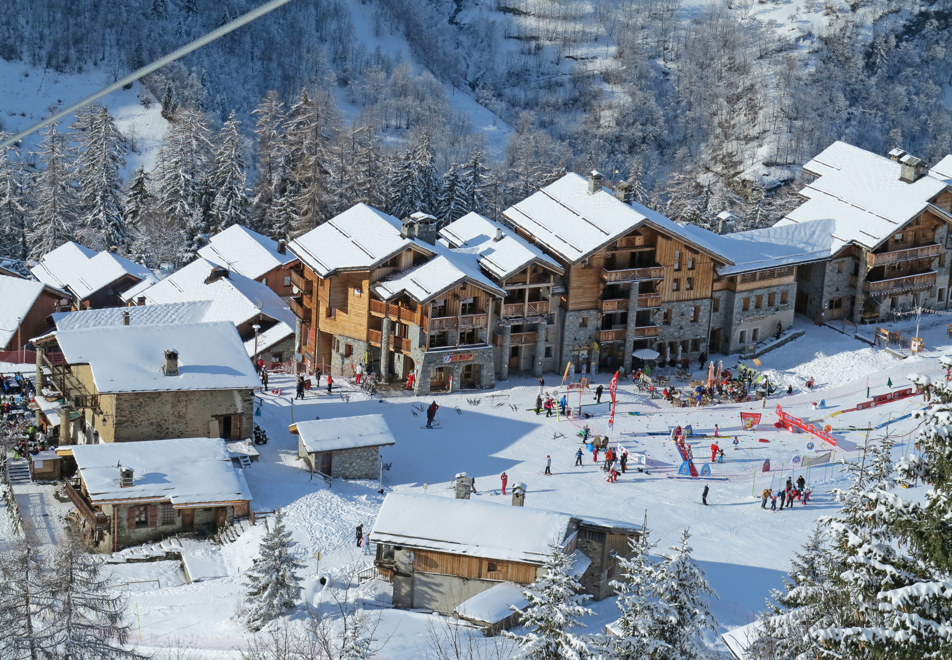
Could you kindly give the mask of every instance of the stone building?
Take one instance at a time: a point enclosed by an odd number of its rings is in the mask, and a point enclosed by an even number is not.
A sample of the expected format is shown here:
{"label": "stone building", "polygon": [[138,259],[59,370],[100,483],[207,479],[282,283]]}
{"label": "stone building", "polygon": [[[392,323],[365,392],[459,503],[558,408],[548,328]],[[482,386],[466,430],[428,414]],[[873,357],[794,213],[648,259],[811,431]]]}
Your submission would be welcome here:
{"label": "stone building", "polygon": [[484,273],[505,290],[505,297],[496,301],[493,316],[496,320],[494,349],[496,378],[506,380],[510,372],[529,372],[538,377],[545,371],[559,371],[558,356],[561,327],[559,296],[563,291],[561,279],[563,268],[536,246],[523,239],[507,228],[476,213],[469,213],[440,230],[440,237],[454,251],[478,254],[478,264]]}
{"label": "stone building", "polygon": [[76,478],[65,483],[65,491],[77,509],[84,537],[90,547],[103,552],[112,552],[124,547],[157,540],[181,532],[213,532],[238,517],[251,515],[249,490],[241,471],[235,468],[221,438],[198,437],[120,444],[77,446],[70,450],[78,468]]}
{"label": "stone building", "polygon": [[573,560],[573,566],[586,592],[600,600],[612,594],[609,582],[616,577],[616,555],[628,556],[628,538],[637,538],[641,531],[638,525],[614,521],[584,518],[562,513],[523,507],[524,486],[513,490],[515,507],[475,500],[393,493],[384,500],[370,535],[377,548],[376,562],[379,572],[393,583],[393,602],[396,607],[429,609],[447,614],[475,596],[506,582],[522,585],[530,584],[537,578],[554,545],[560,545]]}
{"label": "stone building", "polygon": [[286,240],[276,241],[251,230],[241,225],[233,225],[210,237],[208,244],[198,250],[199,256],[228,270],[266,285],[280,297],[292,296],[291,270],[297,258],[287,250]]}
{"label": "stone building", "polygon": [[192,437],[239,439],[250,437],[253,429],[252,392],[261,383],[232,323],[227,322],[207,323],[136,325],[118,325],[59,330],[34,340],[37,351],[37,391],[45,397],[59,399],[60,444],[91,444]]}
{"label": "stone building", "polygon": [[123,294],[134,287],[157,282],[156,276],[147,268],[118,255],[113,247],[110,251],[99,252],[73,242],[68,241],[42,257],[39,263],[29,270],[37,280],[57,289],[68,291],[71,295],[70,303],[75,310],[119,306]]}
{"label": "stone building", "polygon": [[807,225],[819,222],[829,225],[826,260],[798,268],[796,310],[812,319],[828,321],[840,319],[858,322],[883,318],[893,311],[925,306],[936,309],[948,309],[950,287],[949,226],[952,221],[952,156],[947,156],[931,169],[919,159],[895,148],[886,158],[842,142],[835,142],[805,165],[804,170],[816,178],[799,192],[807,201],[788,213],[776,226]]}
{"label": "stone building", "polygon": [[290,433],[298,435],[298,454],[307,464],[311,470],[333,478],[354,479],[379,479],[381,469],[380,448],[395,445],[396,441],[383,416],[379,414],[364,415],[298,422],[289,427]]}

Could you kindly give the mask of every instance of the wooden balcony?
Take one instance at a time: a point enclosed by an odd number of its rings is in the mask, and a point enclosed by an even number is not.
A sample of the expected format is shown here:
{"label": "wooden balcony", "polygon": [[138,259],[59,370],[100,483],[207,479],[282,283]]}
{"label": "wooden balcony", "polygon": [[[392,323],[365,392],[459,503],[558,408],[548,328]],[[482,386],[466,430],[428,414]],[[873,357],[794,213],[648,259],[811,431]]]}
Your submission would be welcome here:
{"label": "wooden balcony", "polygon": [[538,334],[537,332],[522,332],[518,333],[512,333],[510,336],[510,346],[526,346],[530,345],[534,346],[537,342]]}
{"label": "wooden balcony", "polygon": [[867,268],[871,269],[878,266],[883,266],[891,264],[927,258],[933,258],[939,256],[942,251],[942,246],[938,244],[931,244],[925,246],[915,247],[879,253],[869,253],[866,255],[867,261]]}
{"label": "wooden balcony", "polygon": [[639,294],[637,303],[639,309],[646,308],[658,308],[661,306],[662,298],[661,294],[650,293],[650,294]]}
{"label": "wooden balcony", "polygon": [[399,320],[406,323],[417,324],[417,315],[416,311],[400,305],[390,304],[380,300],[371,299],[370,304],[370,311],[372,315],[389,317],[394,320]]}
{"label": "wooden balcony", "polygon": [[599,342],[605,343],[606,342],[621,341],[625,340],[626,331],[625,327],[620,329],[604,330],[599,331]]}
{"label": "wooden balcony", "polygon": [[874,281],[867,281],[865,287],[867,293],[874,296],[896,295],[909,292],[927,290],[937,283],[937,274],[934,270],[924,273],[889,279]]}
{"label": "wooden balcony", "polygon": [[629,300],[626,298],[620,298],[618,299],[600,299],[598,306],[600,311],[604,313],[611,312],[625,311],[628,310],[629,304]]}
{"label": "wooden balcony", "polygon": [[433,317],[429,319],[429,332],[437,332],[449,330],[470,329],[470,328],[485,327],[488,323],[488,314],[478,314],[443,317]]}
{"label": "wooden balcony", "polygon": [[625,249],[646,246],[646,237],[643,235],[630,235],[618,239],[615,244],[615,249]]}
{"label": "wooden balcony", "polygon": [[651,326],[644,326],[635,328],[634,336],[637,338],[653,337],[657,337],[659,333],[659,327],[655,325]]}
{"label": "wooden balcony", "polygon": [[309,321],[311,317],[310,311],[303,306],[300,301],[300,298],[292,298],[294,297],[288,299],[290,309],[296,317],[305,321]]}
{"label": "wooden balcony", "polygon": [[518,303],[504,304],[502,312],[503,317],[511,317],[522,318],[545,315],[549,310],[549,304],[548,300],[542,300],[525,303]]}
{"label": "wooden balcony", "polygon": [[103,513],[94,510],[86,498],[68,480],[64,482],[64,491],[80,513],[89,523],[96,530],[108,529],[110,525],[109,518]]}
{"label": "wooden balcony", "polygon": [[291,283],[294,286],[303,294],[308,295],[313,292],[313,280],[308,279],[300,272],[296,270],[292,270],[290,275]]}
{"label": "wooden balcony", "polygon": [[372,329],[368,329],[368,342],[372,345],[379,347],[381,346],[382,339],[382,335],[381,331],[376,330]]}
{"label": "wooden balcony", "polygon": [[654,266],[643,268],[633,268],[614,270],[602,269],[602,279],[606,282],[613,283],[656,280],[663,279],[664,269],[660,266]]}
{"label": "wooden balcony", "polygon": [[410,339],[390,335],[389,340],[389,348],[395,352],[398,352],[409,355],[410,351]]}

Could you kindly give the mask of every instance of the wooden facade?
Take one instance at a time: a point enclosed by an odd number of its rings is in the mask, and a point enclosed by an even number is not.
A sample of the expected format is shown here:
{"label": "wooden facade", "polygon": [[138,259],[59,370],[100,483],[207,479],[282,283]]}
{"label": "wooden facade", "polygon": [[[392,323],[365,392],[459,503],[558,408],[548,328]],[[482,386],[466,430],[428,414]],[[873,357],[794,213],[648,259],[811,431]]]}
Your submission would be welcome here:
{"label": "wooden facade", "polygon": [[499,581],[509,581],[525,585],[535,581],[539,567],[535,564],[438,552],[430,550],[414,550],[413,569],[416,572],[450,575],[462,578]]}

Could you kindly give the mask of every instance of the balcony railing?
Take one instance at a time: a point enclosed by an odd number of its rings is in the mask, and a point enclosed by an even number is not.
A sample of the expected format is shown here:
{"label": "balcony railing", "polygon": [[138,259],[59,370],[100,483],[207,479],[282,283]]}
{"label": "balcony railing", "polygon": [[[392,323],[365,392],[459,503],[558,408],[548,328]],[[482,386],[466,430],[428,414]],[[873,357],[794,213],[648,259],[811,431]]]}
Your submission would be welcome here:
{"label": "balcony railing", "polygon": [[626,329],[622,328],[621,329],[603,330],[599,331],[599,342],[624,341],[626,333]]}
{"label": "balcony railing", "polygon": [[663,279],[663,267],[659,266],[651,266],[653,267],[620,269],[602,269],[602,278],[607,282],[627,282],[653,280]]}
{"label": "balcony railing", "polygon": [[370,302],[370,311],[372,315],[385,316],[402,321],[406,323],[417,323],[416,311],[400,305],[390,304],[373,298]]}
{"label": "balcony railing", "polygon": [[396,352],[400,352],[408,355],[410,351],[410,340],[392,335],[389,338],[389,348]]}
{"label": "balcony railing", "polygon": [[657,308],[661,306],[662,298],[661,294],[656,294],[653,293],[649,294],[640,294],[638,297],[638,308]]}
{"label": "balcony railing", "polygon": [[519,333],[512,333],[510,336],[510,346],[522,346],[533,345],[537,344],[538,332],[521,332]]}
{"label": "balcony railing", "polygon": [[307,321],[309,321],[311,317],[310,312],[300,303],[298,298],[289,298],[288,300],[290,308],[297,318]]}
{"label": "balcony railing", "polygon": [[313,290],[313,281],[308,279],[301,273],[295,270],[292,270],[290,275],[291,283],[294,286],[301,292],[305,294],[310,294]]}
{"label": "balcony railing", "polygon": [[603,312],[609,312],[626,311],[629,306],[629,300],[625,298],[623,299],[605,299],[599,300],[599,309]]}
{"label": "balcony railing", "polygon": [[657,337],[659,333],[659,327],[655,325],[649,326],[636,327],[633,335],[637,338],[652,337]]}
{"label": "balcony railing", "polygon": [[432,317],[429,321],[429,333],[449,330],[466,329],[486,326],[488,322],[488,315],[484,313],[468,315],[443,317]]}
{"label": "balcony railing", "polygon": [[873,281],[867,281],[865,287],[867,292],[872,295],[894,295],[902,293],[921,290],[925,290],[935,285],[937,281],[937,274],[934,270],[925,273],[889,279]]}
{"label": "balcony railing", "polygon": [[104,513],[95,511],[86,499],[69,481],[64,481],[64,489],[67,495],[80,513],[89,523],[95,530],[108,529],[110,525],[109,519]]}
{"label": "balcony railing", "polygon": [[942,250],[941,244],[931,244],[924,246],[916,247],[879,253],[867,253],[867,267],[870,268],[896,263],[909,261],[926,258],[933,258],[939,256]]}
{"label": "balcony railing", "polygon": [[381,346],[382,339],[382,335],[381,331],[376,330],[372,329],[368,329],[368,340],[370,344],[379,347]]}
{"label": "balcony railing", "polygon": [[545,300],[523,303],[516,303],[504,304],[502,313],[504,317],[519,317],[521,318],[548,314],[549,309],[549,302]]}

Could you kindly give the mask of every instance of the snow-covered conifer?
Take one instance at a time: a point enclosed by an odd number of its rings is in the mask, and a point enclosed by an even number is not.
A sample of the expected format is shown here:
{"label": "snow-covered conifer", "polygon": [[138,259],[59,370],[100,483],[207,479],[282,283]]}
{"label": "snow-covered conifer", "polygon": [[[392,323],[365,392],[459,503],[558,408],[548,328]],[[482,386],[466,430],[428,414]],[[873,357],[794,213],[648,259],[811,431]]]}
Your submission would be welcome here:
{"label": "snow-covered conifer", "polygon": [[388,203],[388,212],[399,218],[406,217],[415,212],[420,211],[433,214],[437,211],[436,204],[439,182],[435,167],[435,154],[430,143],[429,136],[424,132],[418,143],[407,149],[402,158],[391,162],[391,170],[389,184],[390,197]]}
{"label": "snow-covered conifer", "polygon": [[211,178],[211,191],[213,195],[210,212],[212,233],[217,233],[235,224],[245,224],[248,207],[248,193],[246,185],[246,169],[242,149],[242,139],[238,130],[239,123],[232,112],[219,133],[219,143],[215,158],[214,169]]}
{"label": "snow-covered conifer", "polygon": [[443,176],[437,200],[435,216],[442,222],[449,223],[465,215],[469,210],[460,170],[458,165],[453,163]]}
{"label": "snow-covered conifer", "polygon": [[271,90],[252,113],[256,116],[255,134],[256,141],[257,178],[253,186],[251,206],[248,218],[248,226],[252,229],[276,239],[287,237],[287,233],[275,235],[272,228],[272,215],[284,164],[280,148],[284,117],[284,108],[276,92]]}
{"label": "snow-covered conifer", "polygon": [[[27,254],[27,210],[23,187],[23,176],[18,153],[12,148],[0,157],[0,256],[24,259]],[[0,132],[0,141],[8,135]]]}
{"label": "snow-covered conifer", "polygon": [[484,156],[482,151],[478,146],[473,149],[468,160],[460,169],[460,177],[463,194],[465,212],[476,212],[484,215],[489,212],[488,189],[490,185],[490,170],[484,164]]}
{"label": "snow-covered conifer", "polygon": [[289,531],[284,527],[282,515],[280,510],[276,512],[271,530],[261,541],[258,556],[247,573],[247,587],[246,597],[248,610],[245,615],[245,623],[251,631],[258,631],[271,620],[291,609],[295,606],[301,589],[299,577],[296,572],[304,566],[293,557],[292,552],[295,544]]}
{"label": "snow-covered conifer", "polygon": [[0,556],[0,657],[11,660],[30,660],[48,655],[53,651],[51,638],[43,629],[43,614],[49,603],[48,585],[45,580],[43,556],[39,550],[24,539],[15,542],[12,548]]}
{"label": "snow-covered conifer", "polygon": [[125,164],[125,155],[128,151],[128,143],[119,131],[105,107],[97,104],[79,111],[72,128],[78,138],[78,155],[75,165],[76,179],[78,184],[80,208],[79,228],[77,232],[85,245],[98,250],[115,247],[124,253],[127,242],[127,230],[123,213],[122,186],[120,171]]}
{"label": "snow-covered conifer", "polygon": [[579,593],[582,585],[571,572],[571,560],[561,547],[555,546],[543,567],[543,575],[522,592],[529,603],[522,612],[522,623],[529,631],[523,636],[506,633],[518,641],[519,649],[516,657],[528,660],[579,660],[591,657],[592,653],[587,639],[572,632],[573,628],[582,626],[580,619],[593,613],[584,603],[590,596]]}
{"label": "snow-covered conifer", "polygon": [[54,121],[44,133],[38,154],[41,168],[35,178],[32,187],[32,206],[29,214],[30,230],[28,235],[30,246],[29,257],[37,259],[75,237],[77,217],[76,212],[78,203],[75,182],[71,173],[71,166],[74,155],[65,137],[58,133],[58,124]]}

